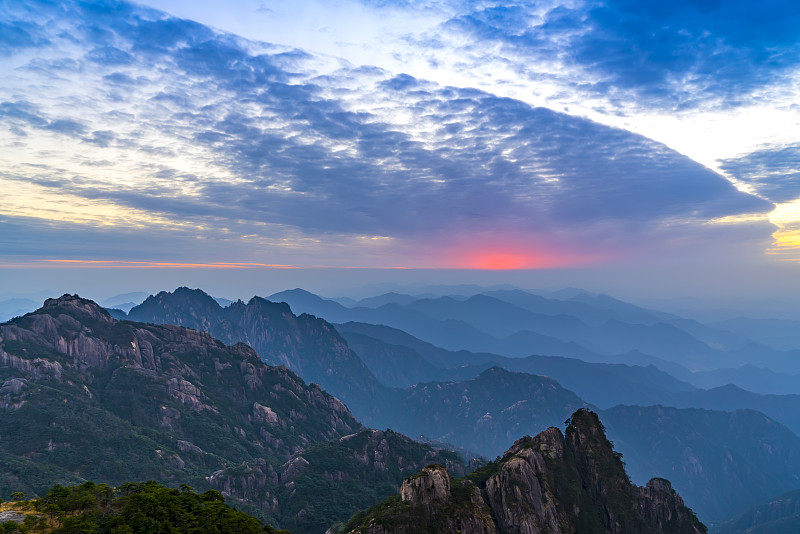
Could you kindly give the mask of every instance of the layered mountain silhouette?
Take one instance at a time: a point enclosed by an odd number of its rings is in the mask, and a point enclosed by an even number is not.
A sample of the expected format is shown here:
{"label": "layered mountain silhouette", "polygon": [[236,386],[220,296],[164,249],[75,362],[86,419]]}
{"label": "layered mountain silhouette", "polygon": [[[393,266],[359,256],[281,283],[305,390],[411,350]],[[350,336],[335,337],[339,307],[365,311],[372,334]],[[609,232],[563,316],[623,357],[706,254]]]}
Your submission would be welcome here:
{"label": "layered mountain silhouette", "polygon": [[[148,320],[168,320],[210,328],[229,341],[259,337],[256,327],[240,328],[238,320],[251,312],[251,324],[270,333],[263,342],[269,361],[294,365],[305,379],[309,371],[334,394],[364,413],[363,420],[375,427],[390,428],[437,443],[448,443],[490,457],[501,454],[517,435],[537,433],[559,422],[578,407],[592,405],[608,408],[615,403],[702,406],[710,392],[699,391],[653,367],[598,363],[555,357],[508,358],[488,353],[445,350],[387,326],[352,323],[336,326],[342,337],[327,322],[308,315],[294,316],[288,307],[257,298],[223,308],[202,292],[182,288],[173,293],[161,293],[142,304],[142,310],[151,305],[163,315],[138,316]],[[682,429],[674,438],[658,442],[630,439],[610,409],[612,439],[619,439],[635,478],[642,481],[653,474],[669,477],[680,491],[691,499],[701,517],[720,520],[731,516],[743,508],[795,487],[798,482],[784,474],[793,472],[798,442],[792,433],[761,415],[753,419],[754,428],[780,428],[781,432],[765,432],[763,436],[734,432],[737,418],[730,419],[731,432],[711,431],[715,427],[688,423],[692,414],[705,413],[704,417],[725,421],[731,414],[693,410],[668,410],[664,425]],[[721,468],[715,463],[726,454],[762,446],[777,452],[764,472],[755,471],[748,462]],[[654,411],[632,412],[631,419],[647,429]],[[377,375],[396,387],[424,380],[413,387],[391,388],[376,379]],[[684,453],[698,444],[691,440],[703,442],[703,454]],[[196,307],[180,300],[195,295],[202,299]],[[672,467],[653,461],[654,457],[675,459]],[[320,373],[316,358],[336,373]],[[727,409],[747,407],[746,403],[729,408],[715,404],[708,407]],[[294,327],[296,320],[315,326]],[[345,356],[348,365],[332,363]],[[359,351],[371,365],[363,365]],[[347,340],[352,339],[355,351],[348,347]],[[562,380],[574,391],[561,387]],[[670,452],[658,452],[664,445]],[[433,376],[424,377],[434,367]]]}
{"label": "layered mountain silhouette", "polygon": [[300,289],[272,294],[268,299],[287,302],[296,312],[310,313],[334,323],[360,322],[394,327],[437,346],[456,351],[488,352],[515,357],[543,354],[578,358],[588,361],[629,363],[634,362],[651,363],[685,380],[693,376],[688,370],[708,370],[740,366],[749,363],[784,373],[800,373],[800,351],[772,347],[725,329],[709,326],[673,315],[645,309],[604,295],[591,295],[578,291],[564,299],[547,298],[516,290],[491,291],[469,297],[441,297],[409,299],[402,295],[394,301],[389,294],[376,301],[385,303],[375,308],[358,304],[348,307]]}

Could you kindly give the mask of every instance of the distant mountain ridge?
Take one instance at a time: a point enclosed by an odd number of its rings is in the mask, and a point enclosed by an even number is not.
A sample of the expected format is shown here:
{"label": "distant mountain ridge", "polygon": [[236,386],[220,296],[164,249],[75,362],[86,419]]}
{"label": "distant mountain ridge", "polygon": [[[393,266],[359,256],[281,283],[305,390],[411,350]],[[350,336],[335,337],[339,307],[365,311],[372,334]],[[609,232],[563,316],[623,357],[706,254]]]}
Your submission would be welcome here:
{"label": "distant mountain ridge", "polygon": [[780,495],[747,510],[735,518],[713,526],[710,531],[713,534],[788,534],[800,532],[800,490],[794,490]]}
{"label": "distant mountain ridge", "polygon": [[[409,300],[408,296],[398,294],[395,301],[390,293],[377,298],[384,303],[377,307],[356,306],[351,308],[300,289],[275,293],[268,298],[287,302],[296,311],[314,314],[334,323],[359,322],[385,325],[400,329],[435,345],[454,351],[465,349],[475,352],[488,352],[514,357],[542,354],[579,358],[592,361],[613,361],[631,363],[621,355],[638,351],[663,370],[670,372],[671,367],[678,365],[691,369],[706,370],[752,363],[781,372],[800,373],[800,350],[780,350],[751,340],[738,334],[666,313],[646,309],[603,295],[591,295],[577,290],[564,299],[547,298],[518,290],[498,290],[475,294],[467,298],[440,297]],[[680,377],[685,380],[691,376],[687,371]]]}
{"label": "distant mountain ridge", "polygon": [[465,380],[492,366],[496,365],[509,370],[549,376],[590,402],[601,407],[610,407],[616,404],[648,404],[663,403],[671,399],[673,394],[694,391],[694,387],[678,380],[651,365],[646,367],[631,365],[587,362],[576,358],[545,356],[534,356],[511,358],[489,353],[474,353],[467,351],[449,351],[420,340],[402,331],[385,326],[362,323],[346,323],[335,326],[376,376],[383,377],[386,385],[402,387],[428,380]]}
{"label": "distant mountain ridge", "polygon": [[[346,366],[327,365],[338,370],[330,388],[354,385],[374,417],[373,423],[381,428],[390,427],[413,436],[421,434],[431,440],[450,443],[490,456],[502,452],[515,435],[538,432],[561,421],[571,410],[586,405],[584,400],[551,379],[493,368],[497,355],[444,350],[414,338],[405,332],[378,325],[346,325],[351,333],[376,335],[369,342],[377,342],[383,352],[376,353],[372,366],[384,358],[395,358],[399,347],[404,357],[396,359],[392,373],[413,372],[414,366],[404,366],[403,358],[416,355],[417,372],[425,373],[425,362],[446,361],[453,367],[437,370],[446,374],[440,379],[404,389],[393,389],[379,383],[370,372],[370,389],[363,388],[357,374],[349,375]],[[800,447],[791,432],[770,434],[765,443],[777,450],[785,450],[762,476],[750,468],[719,470],[708,462],[731,446],[731,435],[715,440],[707,428],[686,426],[687,430],[700,436],[711,456],[697,456],[700,469],[708,467],[710,478],[701,482],[712,487],[738,488],[740,501],[719,495],[693,491],[690,485],[699,482],[691,473],[673,477],[677,487],[694,499],[701,499],[697,509],[702,517],[724,518],[734,513],[728,502],[742,502],[746,507],[776,492],[792,489],[792,481],[775,472],[779,464],[793,465],[792,455]],[[517,364],[526,373],[556,375],[577,390],[612,393],[618,391],[618,397],[635,395],[651,404],[674,395],[693,395],[692,388],[653,368],[596,364],[550,357],[502,358],[503,365]],[[347,346],[346,339],[327,336],[329,324],[309,316],[307,320],[320,327],[308,331],[289,328],[294,316],[288,306],[269,302],[256,297],[249,303],[237,302],[228,307],[235,321],[220,322],[227,328],[215,331],[229,342],[248,334],[240,328],[238,315],[253,302],[253,316],[262,321],[260,328],[278,341],[265,344],[277,351],[269,360],[277,363],[281,356],[298,354],[302,347],[317,347],[302,354],[309,360],[336,361],[325,347]],[[657,448],[655,442],[639,441],[625,447],[634,473],[644,473],[659,467],[648,460]],[[208,299],[186,313],[185,322],[207,316],[206,312],[196,313],[206,305],[215,308]],[[685,446],[680,435],[660,456],[666,457]],[[340,353],[359,362],[353,369],[368,368],[349,347]],[[158,306],[170,313],[177,313],[168,293]],[[737,438],[748,448],[758,441],[759,435],[742,435]],[[688,410],[674,410],[669,417],[679,421],[687,417]],[[682,461],[678,464],[692,470],[689,464]],[[418,378],[407,374],[406,381]],[[319,298],[308,293],[313,301]],[[190,290],[180,290],[190,296]]]}
{"label": "distant mountain ridge", "polygon": [[760,503],[773,496],[800,487],[800,437],[762,413],[750,410],[728,412],[688,408],[681,409],[661,406],[619,406],[600,412],[610,438],[614,441],[616,449],[624,455],[628,472],[635,481],[641,483],[654,476],[667,478],[705,521],[717,522],[734,516],[755,503]]}

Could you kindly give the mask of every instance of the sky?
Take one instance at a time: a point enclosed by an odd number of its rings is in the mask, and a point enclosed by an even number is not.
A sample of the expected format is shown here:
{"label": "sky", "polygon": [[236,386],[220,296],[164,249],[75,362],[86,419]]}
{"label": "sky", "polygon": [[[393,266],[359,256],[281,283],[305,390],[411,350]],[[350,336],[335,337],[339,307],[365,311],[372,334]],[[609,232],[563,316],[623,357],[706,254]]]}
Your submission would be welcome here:
{"label": "sky", "polygon": [[560,284],[655,296],[699,294],[794,298],[800,262],[800,4],[789,0],[663,1],[303,0],[294,1],[149,0],[144,2],[11,0],[0,5],[0,297],[52,288],[165,289],[182,278],[188,286],[228,279],[219,291],[240,292],[266,278],[325,291],[380,281],[513,283],[526,287]]}

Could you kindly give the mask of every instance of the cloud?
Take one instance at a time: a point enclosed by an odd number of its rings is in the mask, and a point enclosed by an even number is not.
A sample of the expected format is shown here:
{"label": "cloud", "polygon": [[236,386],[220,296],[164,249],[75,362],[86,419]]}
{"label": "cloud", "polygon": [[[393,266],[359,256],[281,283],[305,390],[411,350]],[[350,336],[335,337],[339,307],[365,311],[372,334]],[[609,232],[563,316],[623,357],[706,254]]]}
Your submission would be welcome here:
{"label": "cloud", "polygon": [[721,161],[721,168],[737,179],[754,187],[757,193],[773,202],[780,203],[792,201],[800,198],[800,143],[796,144],[770,147],[759,150],[738,158]]}
{"label": "cloud", "polygon": [[461,46],[462,57],[478,66],[506,61],[518,73],[533,79],[549,78],[552,82],[588,95],[603,96],[618,107],[627,102],[646,107],[677,110],[711,105],[724,107],[741,105],[757,90],[794,79],[800,57],[800,5],[790,0],[770,0],[764,3],[739,0],[724,2],[611,0],[607,1],[589,0],[560,5],[526,1],[504,6],[481,2],[463,2],[458,14],[438,28],[443,35],[466,35],[470,40]]}
{"label": "cloud", "polygon": [[[140,238],[116,218],[112,226],[123,229],[129,255],[147,255],[145,243],[155,234],[163,237],[158,250],[188,255],[192,237],[205,246],[193,255],[214,251],[258,261],[254,254],[282,254],[273,262],[312,261],[315,255],[343,262],[362,254],[363,261],[418,262],[451,245],[480,241],[571,252],[586,251],[587,257],[610,251],[652,250],[663,244],[710,243],[724,234],[725,243],[752,243],[754,235],[769,236],[770,228],[747,229],[746,235],[707,226],[712,219],[770,210],[773,204],[738,191],[724,178],[661,144],[629,132],[477,90],[443,86],[407,75],[392,75],[378,68],[344,68],[318,77],[313,70],[315,58],[305,53],[274,50],[125,3],[71,4],[68,17],[41,4],[41,19],[60,17],[57,31],[46,35],[54,43],[40,54],[38,68],[15,81],[30,97],[0,103],[0,117],[11,124],[65,137],[55,144],[44,138],[13,138],[27,147],[4,172],[7,180],[35,185],[39,195],[66,195],[149,214],[130,224],[146,227]],[[77,253],[101,255],[107,230],[98,230],[97,240],[64,239]],[[483,31],[498,33],[500,22],[516,19],[517,11],[492,10],[482,14]],[[45,65],[74,60],[76,75],[50,80]],[[550,15],[551,32],[569,32],[568,14]],[[46,80],[51,87],[45,95],[30,89]],[[527,26],[520,23],[511,29],[529,40]],[[40,248],[58,234],[41,231]],[[78,54],[64,42],[83,46]]]}
{"label": "cloud", "polygon": [[86,57],[90,61],[104,65],[128,65],[134,62],[134,58],[127,52],[111,46],[101,47],[95,48],[88,53]]}
{"label": "cloud", "polygon": [[86,132],[87,128],[84,124],[76,120],[69,118],[62,118],[50,119],[46,115],[41,113],[38,107],[26,101],[19,101],[17,102],[0,102],[0,118],[5,118],[17,126],[22,125],[26,125],[43,130],[47,130],[70,136],[78,137],[82,135]]}

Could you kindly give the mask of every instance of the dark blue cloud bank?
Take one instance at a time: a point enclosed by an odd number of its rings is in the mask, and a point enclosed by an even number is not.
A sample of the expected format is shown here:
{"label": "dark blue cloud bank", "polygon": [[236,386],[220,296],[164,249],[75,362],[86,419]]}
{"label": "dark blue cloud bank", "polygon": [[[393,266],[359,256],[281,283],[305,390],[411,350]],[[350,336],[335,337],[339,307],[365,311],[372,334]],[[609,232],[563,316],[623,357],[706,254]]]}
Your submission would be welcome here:
{"label": "dark blue cloud bank", "polygon": [[[714,219],[770,210],[771,203],[740,192],[719,175],[652,140],[575,117],[474,90],[445,87],[372,68],[343,67],[320,76],[313,71],[315,58],[302,52],[250,42],[123,2],[35,2],[1,7],[2,22],[18,33],[1,48],[14,82],[0,92],[0,122],[13,133],[13,146],[30,160],[0,170],[0,179],[40,186],[52,192],[112,203],[201,227],[210,248],[190,252],[190,230],[163,231],[159,255],[172,249],[200,257],[217,248],[250,260],[258,251],[233,250],[242,235],[256,234],[292,248],[321,246],[351,243],[360,236],[386,236],[401,244],[393,253],[413,256],[413,250],[480,236],[493,240],[500,236],[572,250],[652,250],[670,243],[691,243],[700,248],[722,241],[728,244],[767,239],[772,227],[731,227],[707,224]],[[714,71],[712,36],[701,64],[678,41],[677,22],[692,10],[708,15],[687,29],[696,39],[716,12],[714,6],[669,8],[663,33],[655,36],[639,28],[639,18],[660,15],[656,7],[619,6],[586,10],[591,30],[580,35],[573,60],[614,77],[614,83],[661,99],[658,86],[692,61],[696,72]],[[548,51],[549,42],[520,27],[514,36],[499,31],[515,13],[494,9],[458,22],[519,47]],[[65,232],[88,232],[56,223],[31,225],[9,215],[0,224],[8,229],[27,227],[45,255],[49,239],[59,239],[59,254],[67,256]],[[82,173],[36,146],[44,133],[80,147],[69,159],[80,162]],[[574,11],[549,12],[543,35],[575,31]],[[107,255],[107,230],[97,229],[97,237],[72,248],[78,257]],[[734,51],[741,69],[753,68],[754,38],[745,29]],[[136,255],[158,232],[152,230],[122,233]],[[620,44],[606,55],[595,52],[624,37],[633,39],[634,48],[626,52]],[[776,50],[791,44],[787,29],[770,33]],[[10,254],[37,255],[29,240],[24,247],[11,244]],[[611,67],[634,60],[633,53],[648,60],[627,70]],[[358,247],[332,252],[357,263]],[[655,60],[674,66],[658,73],[647,68]],[[733,33],[730,20],[721,20],[711,29]],[[780,74],[781,59],[777,55],[770,76]],[[710,90],[722,93],[723,72]],[[726,99],[747,88],[727,88]]]}
{"label": "dark blue cloud bank", "polygon": [[758,90],[790,80],[796,75],[800,52],[800,3],[790,0],[673,0],[585,0],[564,5],[541,1],[522,0],[513,2],[451,2],[457,13],[442,29],[466,33],[474,41],[473,54],[481,58],[481,50],[494,50],[487,42],[501,45],[503,55],[523,74],[534,80],[543,78],[542,71],[528,71],[525,65],[554,62],[564,68],[577,69],[571,83],[573,89],[607,98],[621,108],[630,102],[662,109],[691,109],[703,106],[729,107],[749,103],[757,97]]}

